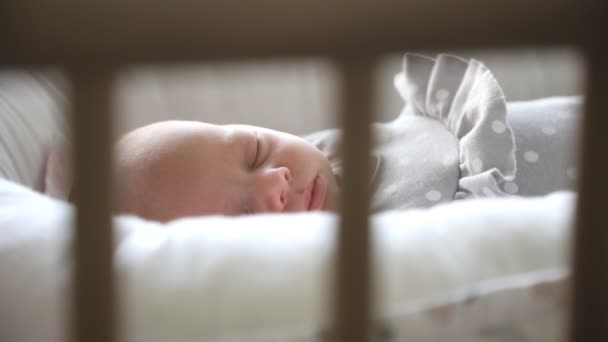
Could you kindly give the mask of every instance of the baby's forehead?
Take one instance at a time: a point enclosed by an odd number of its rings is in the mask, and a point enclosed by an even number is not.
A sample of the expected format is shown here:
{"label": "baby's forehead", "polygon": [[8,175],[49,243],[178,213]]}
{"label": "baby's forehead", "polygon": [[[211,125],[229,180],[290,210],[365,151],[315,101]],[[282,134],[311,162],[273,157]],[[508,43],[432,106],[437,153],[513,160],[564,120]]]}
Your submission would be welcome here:
{"label": "baby's forehead", "polygon": [[224,125],[216,126],[220,131],[227,135],[231,135],[247,133],[265,130],[265,128],[256,126],[241,124],[226,124],[228,125]]}
{"label": "baby's forehead", "polygon": [[243,145],[244,140],[255,137],[255,131],[251,126],[237,125],[217,125],[209,131],[209,134],[203,134],[199,138],[198,142],[204,144],[203,148],[208,149],[206,148],[215,149],[225,147],[239,147]]}
{"label": "baby's forehead", "polygon": [[265,127],[257,126],[253,125],[237,124],[230,124],[221,126],[224,130],[239,133],[248,132],[260,133],[266,136],[269,136],[275,139],[282,140],[287,140],[291,139],[295,136],[289,133]]}

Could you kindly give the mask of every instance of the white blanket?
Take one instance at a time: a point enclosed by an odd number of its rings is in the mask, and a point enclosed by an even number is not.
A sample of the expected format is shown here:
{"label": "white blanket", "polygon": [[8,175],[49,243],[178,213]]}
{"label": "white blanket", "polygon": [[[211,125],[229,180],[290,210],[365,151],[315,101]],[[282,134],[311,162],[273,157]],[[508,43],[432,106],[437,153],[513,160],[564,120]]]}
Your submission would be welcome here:
{"label": "white blanket", "polygon": [[[163,225],[129,217],[116,217],[116,239],[115,262],[121,301],[121,332],[125,341],[217,341],[221,340],[276,341],[294,340],[326,325],[331,302],[328,289],[331,282],[333,246],[337,219],[333,214],[310,213],[306,214],[264,215],[235,218],[217,217],[187,218]],[[387,212],[372,217],[378,310],[388,312],[414,301],[447,293],[501,276],[564,266],[567,231],[572,215],[574,195],[560,192],[543,198],[476,200],[455,202],[425,210]],[[65,341],[69,303],[71,206],[40,195],[8,181],[0,181],[0,341]]]}

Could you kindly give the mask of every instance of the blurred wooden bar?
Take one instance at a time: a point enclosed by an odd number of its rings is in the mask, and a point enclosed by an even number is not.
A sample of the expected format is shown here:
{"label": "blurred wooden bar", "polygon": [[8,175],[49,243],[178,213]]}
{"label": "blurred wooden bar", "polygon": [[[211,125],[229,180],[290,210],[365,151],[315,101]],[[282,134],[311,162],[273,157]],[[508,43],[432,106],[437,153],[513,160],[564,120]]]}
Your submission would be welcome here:
{"label": "blurred wooden bar", "polygon": [[608,136],[605,131],[608,126],[608,117],[605,103],[608,93],[608,45],[592,47],[587,52],[588,58],[585,112],[582,135],[582,168],[579,172],[579,192],[576,228],[573,232],[573,271],[571,297],[570,342],[599,341],[608,341],[608,268],[608,212],[605,197],[608,192],[608,160],[605,155],[608,148]]}
{"label": "blurred wooden bar", "polygon": [[3,24],[0,39],[5,47],[0,57],[0,64],[60,64],[85,61],[109,63],[135,63],[197,61],[203,59],[221,59],[275,57],[298,57],[314,55],[342,55],[375,54],[416,49],[483,47],[534,46],[565,44],[577,44],[586,31],[589,15],[602,5],[602,0],[556,0],[546,1],[512,0],[507,1],[463,0],[456,2],[449,0],[400,1],[389,0],[359,1],[345,0],[320,0],[298,1],[268,0],[245,1],[235,0],[209,1],[182,0],[170,1],[136,0],[127,1],[115,0],[89,2],[62,0],[4,0],[0,6],[0,20]]}
{"label": "blurred wooden bar", "polygon": [[73,123],[75,142],[75,200],[77,208],[74,250],[73,306],[72,315],[72,342],[116,342],[116,315],[112,261],[113,245],[113,233],[110,215],[111,169],[111,149],[110,136],[112,123],[111,106],[111,74],[108,70],[91,68],[74,68],[69,70],[74,92],[73,103]]}
{"label": "blurred wooden bar", "polygon": [[369,200],[370,194],[368,183],[369,174],[370,136],[370,125],[371,121],[374,65],[371,59],[359,56],[339,60],[342,93],[341,102],[341,118],[343,130],[344,164],[344,183],[342,188],[341,215],[340,227],[338,232],[336,280],[334,296],[335,341],[344,342],[362,342],[371,340],[371,306],[370,299],[372,282],[370,268]]}

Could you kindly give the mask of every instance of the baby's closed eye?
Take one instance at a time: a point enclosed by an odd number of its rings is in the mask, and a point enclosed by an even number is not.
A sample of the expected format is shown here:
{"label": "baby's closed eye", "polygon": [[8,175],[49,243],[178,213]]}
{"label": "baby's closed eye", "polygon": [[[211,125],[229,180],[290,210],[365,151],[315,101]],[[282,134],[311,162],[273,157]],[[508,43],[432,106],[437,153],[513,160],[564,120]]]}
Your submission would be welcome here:
{"label": "baby's closed eye", "polygon": [[254,131],[254,137],[255,141],[253,159],[252,157],[252,162],[250,163],[250,167],[251,169],[255,169],[259,164],[261,152],[261,143],[259,135],[257,131]]}

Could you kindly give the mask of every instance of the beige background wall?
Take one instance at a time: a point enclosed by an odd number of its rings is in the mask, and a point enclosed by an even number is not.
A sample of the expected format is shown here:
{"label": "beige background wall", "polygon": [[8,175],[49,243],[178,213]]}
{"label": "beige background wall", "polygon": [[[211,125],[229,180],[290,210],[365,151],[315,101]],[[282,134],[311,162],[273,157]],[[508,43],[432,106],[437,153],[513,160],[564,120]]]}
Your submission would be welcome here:
{"label": "beige background wall", "polygon": [[[301,134],[328,127],[336,126],[335,115],[337,108],[337,76],[331,63],[328,59],[317,58],[291,61],[250,61],[238,64],[193,65],[174,67],[142,67],[131,70],[121,76],[117,89],[117,109],[120,114],[118,133],[154,121],[170,119],[191,119],[219,123],[243,123],[259,125]],[[580,94],[583,77],[582,61],[576,51],[560,48],[545,50],[523,49],[515,51],[451,51],[461,56],[481,60],[494,72],[509,101],[532,99],[541,97]],[[378,121],[389,120],[397,115],[403,103],[393,88],[392,78],[401,68],[401,55],[387,57],[380,62],[377,69],[376,88],[378,94],[376,115]]]}

